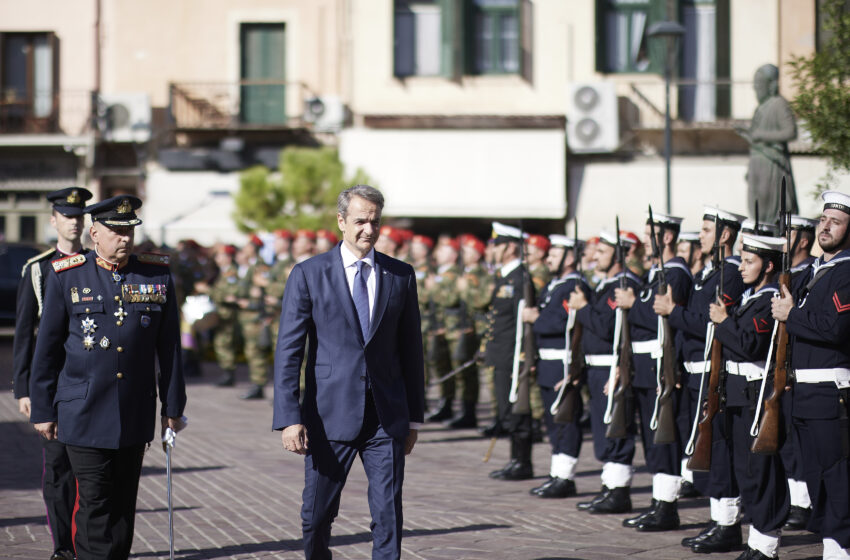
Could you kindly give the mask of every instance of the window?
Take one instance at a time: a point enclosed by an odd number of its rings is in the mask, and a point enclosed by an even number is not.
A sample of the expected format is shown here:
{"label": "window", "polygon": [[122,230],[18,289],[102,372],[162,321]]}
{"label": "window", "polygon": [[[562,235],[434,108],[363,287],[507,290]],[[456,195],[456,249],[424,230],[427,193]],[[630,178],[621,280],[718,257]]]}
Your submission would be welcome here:
{"label": "window", "polygon": [[414,76],[432,76],[441,74],[441,56],[442,34],[441,7],[434,1],[421,0],[417,1],[395,0],[394,49],[394,74],[399,77]]}
{"label": "window", "polygon": [[473,71],[477,74],[505,73],[518,73],[520,69],[520,29],[519,2],[515,0],[472,0]]}
{"label": "window", "polygon": [[262,125],[278,125],[286,122],[285,48],[286,44],[285,23],[243,23],[240,30],[241,52],[241,78],[244,82],[241,88],[241,119],[243,123]]}
{"label": "window", "polygon": [[58,80],[58,41],[53,33],[0,33],[0,121],[5,129],[38,132],[50,131],[55,124],[56,112],[56,92]]}
{"label": "window", "polygon": [[597,65],[602,72],[645,72],[650,70],[650,59],[646,31],[650,21],[651,0],[602,0],[597,2]]}
{"label": "window", "polygon": [[19,221],[19,240],[23,242],[36,242],[36,216],[20,216]]}

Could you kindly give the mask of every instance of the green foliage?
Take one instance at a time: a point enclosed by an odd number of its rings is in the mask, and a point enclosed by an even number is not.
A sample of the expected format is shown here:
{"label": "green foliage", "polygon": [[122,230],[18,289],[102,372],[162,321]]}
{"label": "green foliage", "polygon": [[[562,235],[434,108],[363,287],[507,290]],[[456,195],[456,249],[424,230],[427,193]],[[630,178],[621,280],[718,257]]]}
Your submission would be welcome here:
{"label": "green foliage", "polygon": [[828,159],[830,168],[817,190],[822,191],[833,181],[836,173],[850,173],[850,11],[845,0],[826,0],[822,3],[823,15],[823,33],[826,38],[820,50],[807,57],[794,57],[790,63],[791,73],[798,93],[791,103],[798,118],[804,120],[818,151]]}
{"label": "green foliage", "polygon": [[346,179],[336,148],[326,147],[317,148],[289,147],[280,152],[280,174],[272,174],[267,168],[260,166],[245,170],[241,177],[241,187],[235,198],[234,219],[238,228],[243,232],[268,231],[281,228],[290,229],[314,229],[324,228],[336,231],[336,200],[339,193],[347,187],[359,183],[371,183],[365,173],[358,169],[354,176]]}

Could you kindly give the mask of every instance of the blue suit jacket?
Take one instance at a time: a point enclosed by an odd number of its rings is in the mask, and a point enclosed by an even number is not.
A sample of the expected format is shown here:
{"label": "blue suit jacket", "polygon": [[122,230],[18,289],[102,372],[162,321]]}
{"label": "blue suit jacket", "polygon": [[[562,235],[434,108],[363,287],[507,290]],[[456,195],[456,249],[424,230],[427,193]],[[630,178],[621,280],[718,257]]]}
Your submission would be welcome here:
{"label": "blue suit jacket", "polygon": [[[283,298],[274,368],[275,386],[273,428],[278,430],[294,424],[305,424],[309,438],[325,438],[332,441],[351,441],[357,437],[362,427],[368,377],[381,426],[391,437],[402,440],[408,436],[410,422],[422,422],[424,414],[424,367],[415,273],[411,266],[375,251],[376,296],[369,334],[362,335],[344,269],[338,244],[334,249],[296,265],[288,278]],[[300,368],[305,352],[305,340],[308,344],[304,396],[300,406]]]}

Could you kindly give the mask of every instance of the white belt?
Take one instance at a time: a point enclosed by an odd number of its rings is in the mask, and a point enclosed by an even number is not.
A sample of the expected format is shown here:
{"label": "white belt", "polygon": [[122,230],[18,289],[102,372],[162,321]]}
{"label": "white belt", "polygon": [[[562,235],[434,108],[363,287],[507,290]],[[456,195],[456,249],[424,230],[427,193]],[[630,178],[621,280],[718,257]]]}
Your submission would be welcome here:
{"label": "white belt", "polygon": [[729,374],[745,376],[748,381],[758,380],[762,379],[763,371],[764,373],[765,362],[740,362],[726,361],[726,370]]}
{"label": "white belt", "polygon": [[658,339],[651,339],[653,340],[641,341],[632,341],[632,350],[634,354],[649,354],[654,358],[659,358],[662,354],[662,349]]}
{"label": "white belt", "polygon": [[801,369],[795,370],[795,377],[797,382],[802,383],[834,382],[838,388],[842,389],[850,387],[850,369],[844,368],[830,368],[826,369]]}
{"label": "white belt", "polygon": [[615,356],[606,354],[607,355],[585,355],[585,363],[589,366],[609,367],[613,365],[615,360]]}
{"label": "white belt", "polygon": [[687,361],[683,363],[684,368],[688,373],[693,374],[700,374],[704,372],[706,368],[710,366],[710,362],[704,361]]}
{"label": "white belt", "polygon": [[538,348],[538,355],[540,360],[556,360],[563,361],[566,356],[566,349],[562,348]]}

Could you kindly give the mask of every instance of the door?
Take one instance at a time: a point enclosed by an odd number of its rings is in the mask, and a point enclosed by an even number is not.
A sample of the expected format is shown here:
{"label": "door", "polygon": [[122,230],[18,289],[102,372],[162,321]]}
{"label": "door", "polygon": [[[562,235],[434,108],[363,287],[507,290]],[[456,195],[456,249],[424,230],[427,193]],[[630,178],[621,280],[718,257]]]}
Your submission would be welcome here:
{"label": "door", "polygon": [[264,23],[258,24],[250,23],[241,25],[241,78],[243,82],[241,88],[241,119],[243,123],[250,124],[267,125],[282,124],[286,122],[285,84],[285,25],[281,23]]}

